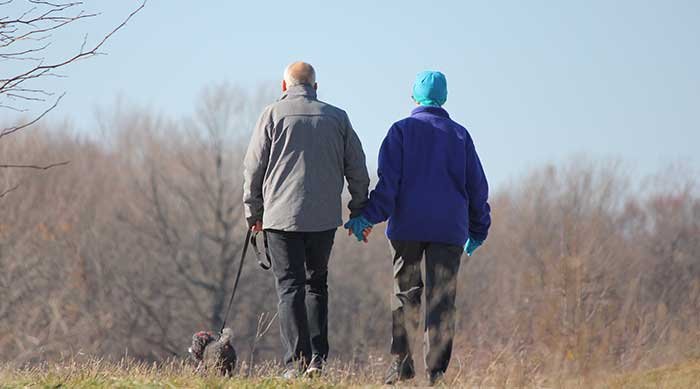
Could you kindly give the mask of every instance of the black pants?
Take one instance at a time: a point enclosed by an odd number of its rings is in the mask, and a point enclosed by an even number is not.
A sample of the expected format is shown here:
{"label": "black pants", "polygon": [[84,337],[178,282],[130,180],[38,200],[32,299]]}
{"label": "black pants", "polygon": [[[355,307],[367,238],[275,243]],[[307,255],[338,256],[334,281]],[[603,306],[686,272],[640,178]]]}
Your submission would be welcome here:
{"label": "black pants", "polygon": [[391,241],[394,252],[394,293],[392,297],[392,334],[391,353],[403,357],[412,355],[410,348],[410,335],[417,332],[419,324],[422,292],[424,287],[421,271],[421,264],[424,254],[426,262],[425,286],[426,298],[424,339],[425,366],[429,373],[446,372],[451,357],[455,326],[455,305],[457,280],[463,248],[459,246],[436,243],[405,241]]}
{"label": "black pants", "polygon": [[326,360],[329,351],[328,338],[328,289],[327,285],[328,265],[336,231],[336,229],[322,232],[289,232],[270,230],[266,231],[279,300],[278,312],[282,339],[286,352],[284,360],[287,367],[304,366],[309,363],[313,355],[317,355]]}

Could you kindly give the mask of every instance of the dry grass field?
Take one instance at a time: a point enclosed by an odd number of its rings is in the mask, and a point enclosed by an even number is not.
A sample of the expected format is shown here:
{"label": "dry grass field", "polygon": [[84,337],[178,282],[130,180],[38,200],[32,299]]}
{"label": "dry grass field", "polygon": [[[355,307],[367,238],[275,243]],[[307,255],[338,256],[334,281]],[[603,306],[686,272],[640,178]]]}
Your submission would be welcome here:
{"label": "dry grass field", "polygon": [[[98,360],[81,361],[75,361],[25,368],[18,368],[7,365],[0,367],[0,388],[224,388],[313,388],[380,387],[383,367],[378,364],[361,368],[336,364],[331,364],[322,378],[287,381],[277,378],[278,367],[272,365],[262,366],[248,374],[244,365],[233,379],[196,374],[190,366],[174,361],[157,364],[148,364],[133,362],[110,363]],[[564,379],[549,377],[528,377],[527,383],[518,383],[514,378],[494,372],[483,374],[476,372],[461,375],[453,370],[442,387],[487,388],[579,388],[642,389],[648,388],[679,389],[700,388],[700,361],[690,361],[641,372],[586,379]],[[400,386],[408,387],[425,386],[426,382],[419,378]]]}

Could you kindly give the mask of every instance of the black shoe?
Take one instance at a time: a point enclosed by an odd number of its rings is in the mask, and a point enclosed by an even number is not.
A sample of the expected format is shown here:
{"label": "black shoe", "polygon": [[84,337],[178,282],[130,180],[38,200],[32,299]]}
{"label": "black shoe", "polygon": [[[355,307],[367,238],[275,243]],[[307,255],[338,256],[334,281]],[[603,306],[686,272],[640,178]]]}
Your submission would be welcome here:
{"label": "black shoe", "polygon": [[428,374],[429,387],[430,386],[434,386],[442,384],[444,381],[444,372],[439,371],[437,372],[432,372]]}
{"label": "black shoe", "polygon": [[322,373],[323,367],[325,363],[324,359],[319,355],[315,354],[312,358],[305,372],[304,371],[304,376],[308,378],[314,378],[320,376]]}
{"label": "black shoe", "polygon": [[394,360],[387,371],[385,378],[385,385],[393,385],[400,381],[410,380],[415,377],[415,373],[413,361],[410,356],[396,356]]}

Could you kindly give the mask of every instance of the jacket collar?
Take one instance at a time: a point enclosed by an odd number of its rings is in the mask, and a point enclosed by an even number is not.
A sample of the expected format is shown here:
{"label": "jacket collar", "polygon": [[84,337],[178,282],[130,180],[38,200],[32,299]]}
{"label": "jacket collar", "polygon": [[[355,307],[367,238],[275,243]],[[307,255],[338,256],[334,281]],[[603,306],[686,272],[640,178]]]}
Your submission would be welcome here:
{"label": "jacket collar", "polygon": [[284,92],[280,98],[282,100],[289,97],[304,96],[309,98],[316,99],[317,96],[316,91],[311,85],[303,84],[301,85],[295,85],[289,88]]}
{"label": "jacket collar", "polygon": [[449,118],[449,116],[448,112],[444,109],[440,107],[430,106],[421,106],[414,108],[411,113],[412,116],[415,115],[422,113],[427,113],[447,118]]}

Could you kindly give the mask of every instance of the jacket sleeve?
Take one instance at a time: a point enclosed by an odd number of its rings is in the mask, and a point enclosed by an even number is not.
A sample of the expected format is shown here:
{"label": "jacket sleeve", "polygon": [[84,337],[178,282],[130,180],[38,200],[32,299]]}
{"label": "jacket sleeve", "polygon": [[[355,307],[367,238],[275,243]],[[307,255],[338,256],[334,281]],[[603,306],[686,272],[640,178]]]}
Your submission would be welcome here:
{"label": "jacket sleeve", "polygon": [[371,192],[369,202],[363,214],[367,220],[374,224],[383,222],[390,218],[394,211],[401,184],[403,166],[403,139],[401,130],[398,126],[394,125],[390,129],[382,144],[379,154],[378,167],[378,174],[379,180],[375,189]]}
{"label": "jacket sleeve", "polygon": [[346,133],[344,149],[344,175],[348,183],[348,190],[351,196],[351,199],[348,205],[350,212],[350,217],[355,217],[360,215],[368,200],[368,193],[370,181],[366,165],[366,159],[361,142],[353,128],[349,120],[346,115]]}
{"label": "jacket sleeve", "polygon": [[245,216],[249,226],[252,226],[258,220],[262,221],[264,210],[263,192],[262,187],[268,164],[271,142],[272,117],[268,107],[261,115],[253,131],[244,161],[244,204]]}
{"label": "jacket sleeve", "polygon": [[482,241],[486,240],[491,223],[490,210],[490,206],[488,202],[488,194],[489,190],[487,180],[473,142],[470,138],[466,146],[467,165],[466,168],[466,189],[469,199],[469,235],[471,239]]}

